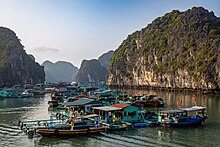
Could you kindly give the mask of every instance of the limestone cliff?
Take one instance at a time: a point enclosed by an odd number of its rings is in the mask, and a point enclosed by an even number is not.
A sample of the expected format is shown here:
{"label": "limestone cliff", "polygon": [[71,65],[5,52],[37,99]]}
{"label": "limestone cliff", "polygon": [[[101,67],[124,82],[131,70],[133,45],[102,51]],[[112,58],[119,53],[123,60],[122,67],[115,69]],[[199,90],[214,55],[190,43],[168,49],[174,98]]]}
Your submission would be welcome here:
{"label": "limestone cliff", "polygon": [[115,51],[112,50],[108,51],[108,52],[101,55],[98,59],[98,60],[101,64],[101,65],[107,69],[109,69],[109,64],[112,57],[114,53],[114,52]]}
{"label": "limestone cliff", "polygon": [[0,28],[0,83],[3,85],[10,85],[17,84],[32,83],[32,84],[44,82],[45,78],[44,68],[37,63],[35,61],[33,56],[32,55],[28,55],[23,48],[24,48],[20,42],[20,41],[14,32],[7,28],[1,27]]}
{"label": "limestone cliff", "polygon": [[93,83],[97,83],[103,81],[105,82],[106,80],[107,73],[107,69],[101,65],[101,64],[98,60],[94,59],[90,60],[83,60],[81,64],[81,66],[78,73],[76,77],[76,81],[83,84]]}
{"label": "limestone cliff", "polygon": [[111,60],[108,78],[108,85],[144,86],[151,86],[175,89],[178,88],[215,90],[219,90],[220,86],[220,18],[216,17],[213,12],[211,12],[201,7],[194,7],[182,13],[177,10],[175,10],[162,16],[156,19],[145,28],[130,35],[122,43],[115,52]]}

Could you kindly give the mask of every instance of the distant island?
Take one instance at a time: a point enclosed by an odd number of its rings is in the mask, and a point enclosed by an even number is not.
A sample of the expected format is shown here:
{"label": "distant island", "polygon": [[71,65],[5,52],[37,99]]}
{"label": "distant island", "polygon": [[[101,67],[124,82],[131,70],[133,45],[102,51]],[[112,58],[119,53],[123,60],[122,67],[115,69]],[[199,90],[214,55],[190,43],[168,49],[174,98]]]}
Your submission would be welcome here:
{"label": "distant island", "polygon": [[58,82],[64,81],[69,82],[75,81],[75,77],[78,72],[79,69],[71,63],[69,62],[63,61],[59,61],[55,63],[51,63],[53,62],[46,60],[48,61],[43,62],[42,65],[43,67],[44,65],[44,70],[46,75],[45,80],[47,82],[53,83]]}
{"label": "distant island", "polygon": [[76,77],[76,82],[83,84],[88,85],[88,84],[92,86],[97,86],[100,82],[105,83],[107,78],[109,65],[111,57],[113,56],[114,52],[115,51],[111,50],[103,54],[98,59],[87,60],[83,60],[80,67],[79,71]]}

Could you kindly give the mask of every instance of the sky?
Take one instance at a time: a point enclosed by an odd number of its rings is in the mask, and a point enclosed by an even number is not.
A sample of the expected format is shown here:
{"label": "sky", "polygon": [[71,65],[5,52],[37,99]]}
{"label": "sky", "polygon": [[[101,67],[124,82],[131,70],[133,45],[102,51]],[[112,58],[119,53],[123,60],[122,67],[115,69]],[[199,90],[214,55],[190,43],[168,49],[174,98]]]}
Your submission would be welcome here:
{"label": "sky", "polygon": [[79,68],[83,59],[87,60],[96,59],[104,53],[110,50],[116,50],[122,42],[130,34],[145,27],[155,19],[173,10],[185,11],[195,6],[201,6],[210,11],[213,11],[218,18],[220,15],[220,1],[216,0],[0,0],[0,26],[9,28],[15,32],[28,54],[34,55],[36,62],[42,64],[46,59],[53,62],[60,61],[65,61],[70,62]]}

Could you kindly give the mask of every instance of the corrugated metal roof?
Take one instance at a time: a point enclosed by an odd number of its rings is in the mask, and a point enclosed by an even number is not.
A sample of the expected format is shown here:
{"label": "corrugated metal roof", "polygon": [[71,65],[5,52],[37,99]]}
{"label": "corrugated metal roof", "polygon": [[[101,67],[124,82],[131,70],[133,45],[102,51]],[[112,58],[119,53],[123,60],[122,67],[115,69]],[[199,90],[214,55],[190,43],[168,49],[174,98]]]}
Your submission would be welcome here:
{"label": "corrugated metal roof", "polygon": [[67,102],[63,103],[63,105],[70,106],[74,106],[85,105],[94,101],[94,99],[85,98],[81,98],[72,102]]}

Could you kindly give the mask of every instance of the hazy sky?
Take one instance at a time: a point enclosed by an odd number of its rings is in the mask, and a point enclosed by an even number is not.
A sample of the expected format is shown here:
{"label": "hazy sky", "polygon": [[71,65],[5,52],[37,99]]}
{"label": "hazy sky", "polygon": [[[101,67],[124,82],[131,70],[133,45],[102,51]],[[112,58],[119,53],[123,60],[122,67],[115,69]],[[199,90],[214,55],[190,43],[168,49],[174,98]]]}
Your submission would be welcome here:
{"label": "hazy sky", "polygon": [[220,17],[220,1],[216,0],[137,0],[0,0],[0,26],[7,27],[13,30],[22,41],[21,43],[25,46],[25,49],[28,54],[33,54],[37,62],[41,63],[46,60],[49,60],[55,62],[59,60],[68,61],[80,68],[81,61],[84,59],[92,59],[97,58],[102,54],[110,50],[110,49],[115,50],[128,35],[147,26],[150,23],[156,18],[175,9],[182,11],[192,8],[194,6],[202,6],[210,11],[214,12],[216,16]]}

